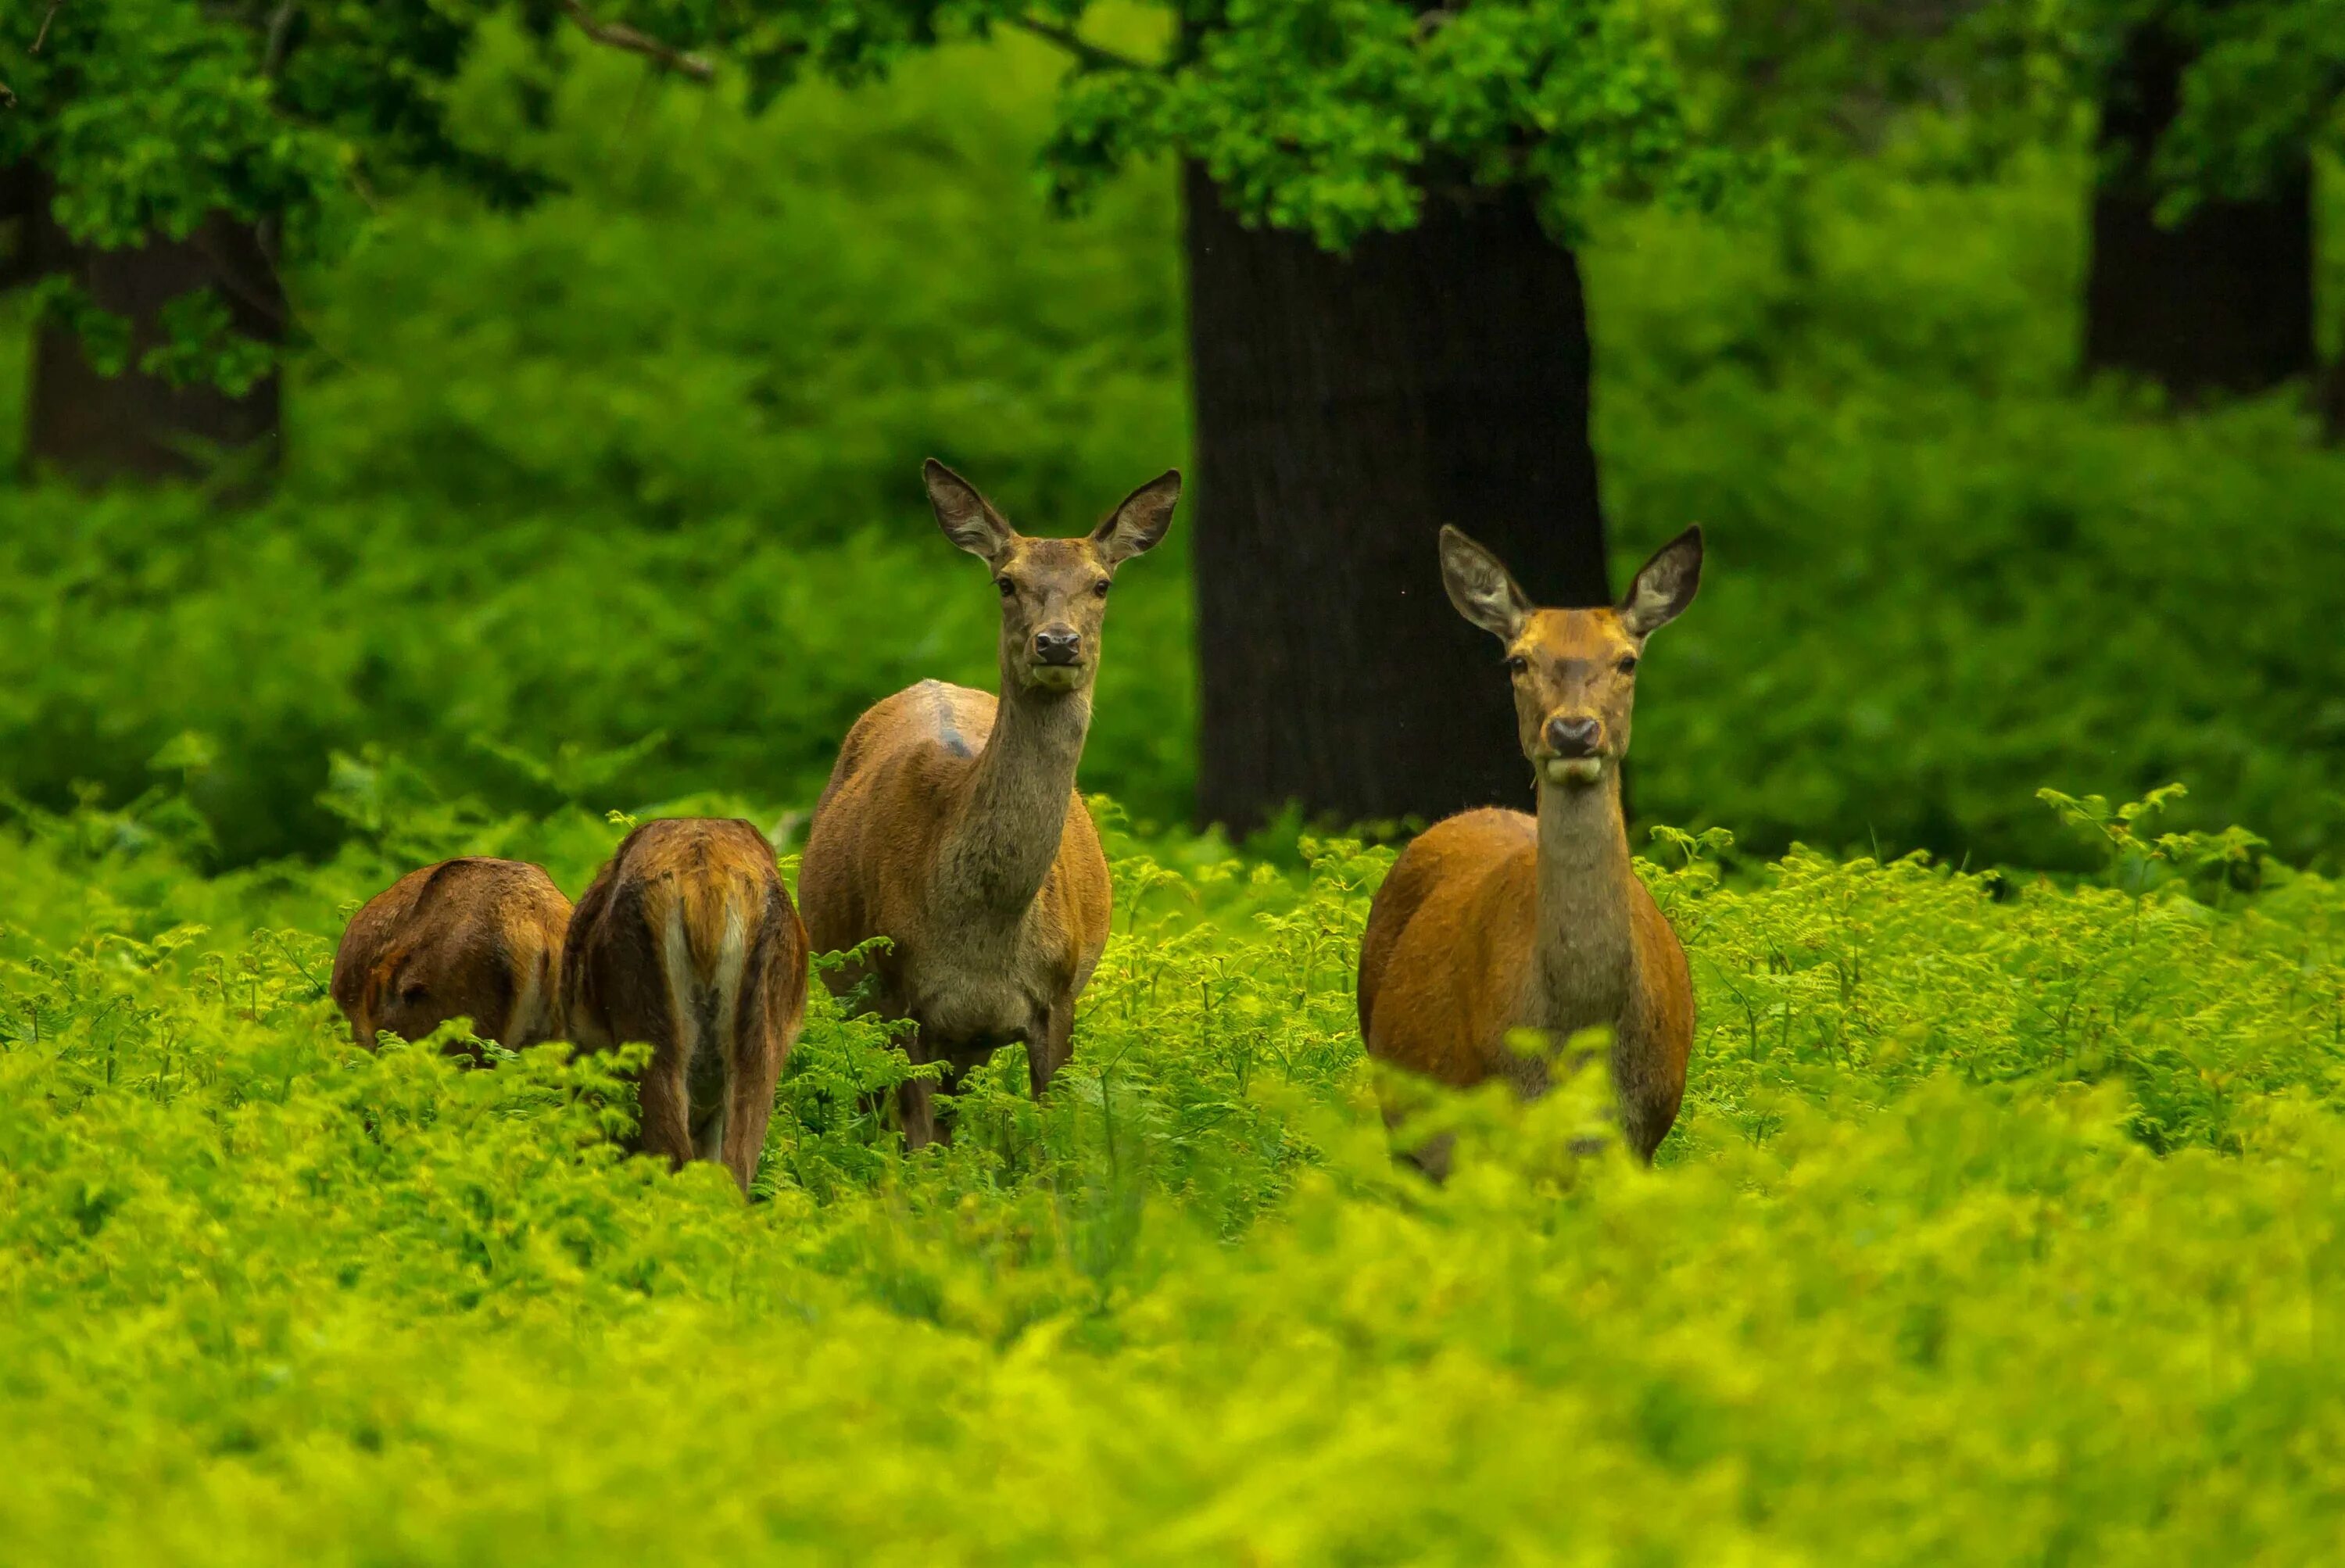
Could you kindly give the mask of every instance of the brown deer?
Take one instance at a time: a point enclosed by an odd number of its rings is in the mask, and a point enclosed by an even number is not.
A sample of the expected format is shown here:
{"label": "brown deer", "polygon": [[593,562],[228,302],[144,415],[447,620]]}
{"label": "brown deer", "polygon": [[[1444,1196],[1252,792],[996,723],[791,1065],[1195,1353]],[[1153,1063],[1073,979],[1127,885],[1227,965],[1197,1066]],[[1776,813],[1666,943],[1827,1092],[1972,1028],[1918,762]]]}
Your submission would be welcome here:
{"label": "brown deer", "polygon": [[560,1033],[558,981],[563,942],[573,907],[540,867],[522,861],[462,857],[411,872],[367,902],[353,917],[337,950],[330,993],[350,1023],[355,1043],[371,1049],[383,1031],[419,1041],[452,1018],[469,1017],[478,1035],[516,1050]]}
{"label": "brown deer", "polygon": [[[1502,640],[1516,697],[1520,744],[1536,774],[1538,815],[1491,808],[1447,818],[1413,840],[1375,897],[1363,942],[1358,992],[1362,1030],[1371,1056],[1455,1088],[1501,1078],[1528,1095],[1548,1088],[1549,1063],[1510,1051],[1504,1037],[1514,1027],[1544,1031],[1554,1044],[1591,1025],[1613,1030],[1610,1066],[1625,1144],[1646,1162],[1672,1125],[1680,1104],[1695,1014],[1683,947],[1632,869],[1619,793],[1619,766],[1629,747],[1636,669],[1647,637],[1686,608],[1698,588],[1702,555],[1701,532],[1692,527],[1654,554],[1616,608],[1536,609],[1499,560],[1459,532],[1444,527],[1439,545],[1445,587],[1459,613]],[[1418,1162],[1438,1180],[1448,1165],[1447,1140],[1434,1140],[1418,1152]]]}
{"label": "brown deer", "polygon": [[771,845],[753,825],[738,820],[676,819],[650,821],[632,830],[579,901],[564,957],[562,989],[570,1036],[584,1050],[605,1050],[630,1042],[651,1044],[655,1053],[640,1081],[642,1148],[680,1166],[691,1159],[722,1162],[746,1194],[762,1150],[780,1071],[802,1028],[807,993],[807,944],[805,928],[780,878]]}
{"label": "brown deer", "polygon": [[[1087,538],[1024,537],[966,481],[931,459],[924,476],[939,524],[954,544],[988,562],[1000,599],[1000,697],[930,680],[895,694],[868,709],[850,730],[814,815],[798,884],[816,951],[845,951],[883,935],[890,945],[868,961],[878,1013],[917,1024],[906,1048],[914,1063],[945,1062],[948,1094],[964,1073],[1012,1042],[1026,1044],[1031,1090],[1039,1098],[1070,1055],[1075,1003],[1104,950],[1111,911],[1111,877],[1095,828],[1073,785],[1090,719],[1106,597],[1118,567],[1166,535],[1180,494],[1180,475],[1170,472],[1134,491]],[[906,1143],[916,1149],[940,1136],[928,1081],[911,1081],[898,1091]],[[830,972],[828,983],[842,994],[863,981],[863,965]]]}

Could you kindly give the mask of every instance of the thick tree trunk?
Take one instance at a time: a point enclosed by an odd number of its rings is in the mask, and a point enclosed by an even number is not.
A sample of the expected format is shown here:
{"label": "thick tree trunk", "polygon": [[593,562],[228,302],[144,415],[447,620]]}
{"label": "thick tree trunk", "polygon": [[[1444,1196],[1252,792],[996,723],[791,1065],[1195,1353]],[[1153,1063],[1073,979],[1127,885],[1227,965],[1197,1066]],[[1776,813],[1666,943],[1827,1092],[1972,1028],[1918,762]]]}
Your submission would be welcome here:
{"label": "thick tree trunk", "polygon": [[2148,158],[2178,110],[2180,80],[2190,60],[2183,45],[2150,25],[2135,35],[2103,106],[2099,136],[2102,171],[2093,203],[2085,356],[2088,370],[2115,369],[2150,377],[2184,401],[2209,392],[2258,392],[2315,370],[2312,168],[2307,159],[2289,168],[2263,200],[2204,202],[2176,228],[2160,227],[2153,219],[2158,194],[2148,176]]}
{"label": "thick tree trunk", "polygon": [[1580,279],[1572,255],[1544,234],[1526,194],[1510,190],[1471,204],[1433,203],[1416,229],[1371,237],[1342,259],[1292,233],[1242,228],[1195,165],[1185,172],[1197,479],[1194,545],[1203,711],[1200,813],[1243,830],[1298,800],[1313,818],[1344,822],[1441,815],[1493,801],[1528,808],[1533,797],[1499,648],[1448,606],[1436,569],[1436,529],[1453,523],[1494,548],[1541,602],[1583,606],[1609,597],[1596,470],[1589,433],[1590,350]]}
{"label": "thick tree trunk", "polygon": [[56,321],[46,321],[36,330],[25,452],[28,466],[91,484],[199,476],[226,451],[240,451],[263,472],[275,463],[279,415],[279,380],[273,371],[239,397],[206,384],[177,386],[136,369],[139,357],[165,339],[159,315],[166,303],[196,288],[212,288],[226,304],[237,331],[271,342],[282,339],[287,307],[273,267],[253,229],[217,216],[187,241],[157,240],[134,250],[105,251],[76,246],[51,218],[46,181],[29,176],[15,272],[33,277],[62,272],[76,278],[97,306],[131,321],[131,368],[114,377],[103,376],[90,364],[76,334]]}

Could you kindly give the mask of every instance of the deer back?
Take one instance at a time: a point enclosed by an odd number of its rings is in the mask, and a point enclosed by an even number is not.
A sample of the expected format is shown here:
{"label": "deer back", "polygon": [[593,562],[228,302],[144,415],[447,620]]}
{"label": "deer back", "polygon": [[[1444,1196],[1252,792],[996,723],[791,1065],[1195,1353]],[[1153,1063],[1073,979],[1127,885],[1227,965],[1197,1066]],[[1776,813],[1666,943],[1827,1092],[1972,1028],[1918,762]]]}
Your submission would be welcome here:
{"label": "deer back", "polygon": [[737,820],[673,819],[645,823],[629,834],[579,901],[565,956],[562,989],[574,1040],[592,1050],[635,1041],[671,1050],[687,1043],[697,1023],[696,1011],[715,1003],[741,1032],[768,1041],[794,1035],[804,1013],[807,944],[804,926],[782,881],[769,841],[750,823]]}
{"label": "deer back", "polygon": [[359,1044],[371,1047],[383,1030],[418,1040],[454,1017],[470,1017],[477,1033],[515,1050],[561,1033],[559,969],[573,908],[542,869],[531,863],[469,856],[411,871],[359,910],[337,950],[330,991]]}
{"label": "deer back", "polygon": [[1521,812],[1485,809],[1446,819],[1417,837],[1393,867],[1373,903],[1362,947],[1357,994],[1363,1034],[1371,1054],[1413,1074],[1456,1087],[1469,1086],[1507,1069],[1504,1032],[1520,1022],[1536,936],[1537,828],[1533,820]]}
{"label": "deer back", "polygon": [[581,899],[565,956],[563,990],[574,1040],[584,1049],[600,1050],[628,1043],[648,1043],[654,1054],[639,1078],[642,1119],[638,1145],[678,1166],[694,1159],[722,1162],[745,1193],[754,1176],[781,1070],[802,1028],[807,989],[807,938],[765,836],[746,821],[682,819],[650,822],[633,830]]}
{"label": "deer back", "polygon": [[[954,885],[965,860],[947,855],[948,844],[969,825],[976,763],[992,736],[999,704],[991,694],[926,680],[875,704],[852,728],[817,807],[800,874],[800,889],[811,942],[817,952],[846,951],[878,934],[890,938],[895,951],[875,961],[885,972],[911,953],[949,951],[967,932],[963,912],[978,901],[975,889]],[[1105,947],[1111,904],[1109,871],[1095,826],[1078,794],[1071,790],[1052,865],[1025,919],[1025,928],[1043,948],[1067,955],[1079,991]]]}

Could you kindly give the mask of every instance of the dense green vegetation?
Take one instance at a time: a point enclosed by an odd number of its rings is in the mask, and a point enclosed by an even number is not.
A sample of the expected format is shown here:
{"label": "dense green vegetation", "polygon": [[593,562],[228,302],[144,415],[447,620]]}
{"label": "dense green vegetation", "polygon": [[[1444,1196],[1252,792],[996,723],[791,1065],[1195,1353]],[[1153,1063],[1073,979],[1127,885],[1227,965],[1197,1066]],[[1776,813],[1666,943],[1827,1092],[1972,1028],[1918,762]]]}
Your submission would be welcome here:
{"label": "dense green vegetation", "polygon": [[[317,341],[288,398],[291,469],[275,504],[224,520],[197,497],[0,492],[0,777],[55,809],[86,779],[121,802],[149,784],[148,759],[183,730],[207,737],[214,765],[191,781],[228,861],[333,846],[339,826],[317,803],[330,752],[382,745],[505,809],[630,806],[715,787],[803,803],[856,710],[916,675],[988,676],[992,608],[975,571],[932,535],[914,473],[929,451],[961,464],[1030,528],[1077,528],[1183,447],[1175,212],[1161,169],[1110,186],[1090,218],[1053,220],[1023,169],[1044,127],[1055,63],[1036,46],[915,60],[886,94],[806,87],[753,122],[721,96],[644,87],[628,62],[589,55],[541,132],[486,85],[458,102],[463,123],[557,167],[574,193],[515,219],[430,192],[386,209],[353,262],[297,281],[296,300]],[[1731,826],[1747,847],[1926,848],[1974,862],[2076,863],[2029,797],[2040,783],[2126,796],[2180,778],[2207,824],[2260,822],[2293,862],[2332,864],[2345,842],[2339,577],[2320,570],[2345,507],[2345,458],[2314,449],[2286,402],[2151,422],[2122,392],[2072,392],[2081,163],[2047,157],[1990,188],[1936,188],[1879,170],[1819,175],[1792,210],[1730,226],[1624,214],[1588,253],[1599,347],[1598,430],[1619,554],[1635,557],[1691,518],[1711,525],[1717,569],[1649,674],[1639,730],[1635,804],[1656,820]],[[1186,817],[1194,714],[1180,527],[1119,593],[1086,780],[1158,821]]]}
{"label": "dense green vegetation", "polygon": [[1687,1112],[1655,1172],[1565,1152],[1597,1107],[1568,1092],[1527,1113],[1489,1098],[1448,1108],[1470,1136],[1458,1176],[1436,1193],[1391,1166],[1350,1016],[1350,952],[1387,852],[1318,844],[1300,875],[1227,860],[1207,843],[1115,835],[1117,930],[1051,1103],[1034,1108],[1013,1051],[963,1099],[961,1141],[908,1163],[856,1115],[856,1094],[904,1070],[872,1029],[819,1005],[787,1081],[752,1207],[711,1166],[676,1176],[613,1152],[631,1099],[607,1067],[547,1048],[479,1072],[421,1049],[353,1050],[320,991],[339,910],[419,857],[472,847],[541,857],[574,894],[620,830],[577,810],[499,820],[403,799],[394,779],[343,778],[355,830],[330,864],[195,874],[184,804],[29,818],[0,845],[0,1530],[14,1562],[635,1562],[647,1554],[856,1561],[2312,1561],[2336,1538],[2339,1367],[2322,1326],[2340,1278],[2338,1161],[2345,1156],[2345,893],[2312,874],[2229,891],[2221,840],[2158,840],[2149,818],[2080,830],[2108,871],[2083,887],[1803,854],[1722,884],[1703,844],[1671,840],[1649,874],[1692,952],[1703,1019]]}

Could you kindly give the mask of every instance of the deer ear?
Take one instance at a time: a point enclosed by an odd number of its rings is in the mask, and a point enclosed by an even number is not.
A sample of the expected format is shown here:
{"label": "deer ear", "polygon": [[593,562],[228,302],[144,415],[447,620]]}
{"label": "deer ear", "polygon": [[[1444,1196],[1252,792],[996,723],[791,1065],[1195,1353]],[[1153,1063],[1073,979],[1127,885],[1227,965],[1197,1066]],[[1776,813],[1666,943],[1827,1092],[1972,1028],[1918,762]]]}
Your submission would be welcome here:
{"label": "deer ear", "polygon": [[1169,531],[1182,491],[1182,475],[1172,469],[1134,490],[1096,530],[1091,538],[1103,564],[1111,567],[1156,546]]}
{"label": "deer ear", "polygon": [[973,486],[944,464],[930,457],[923,465],[924,483],[941,531],[959,547],[992,563],[1001,556],[1017,535],[1006,521]]}
{"label": "deer ear", "polygon": [[1690,603],[1698,591],[1704,550],[1702,531],[1699,525],[1690,526],[1654,554],[1637,574],[1617,611],[1625,628],[1640,639],[1681,613]]}
{"label": "deer ear", "polygon": [[1439,550],[1444,585],[1454,606],[1464,618],[1509,643],[1518,636],[1535,607],[1504,565],[1489,551],[1450,525],[1440,530]]}

